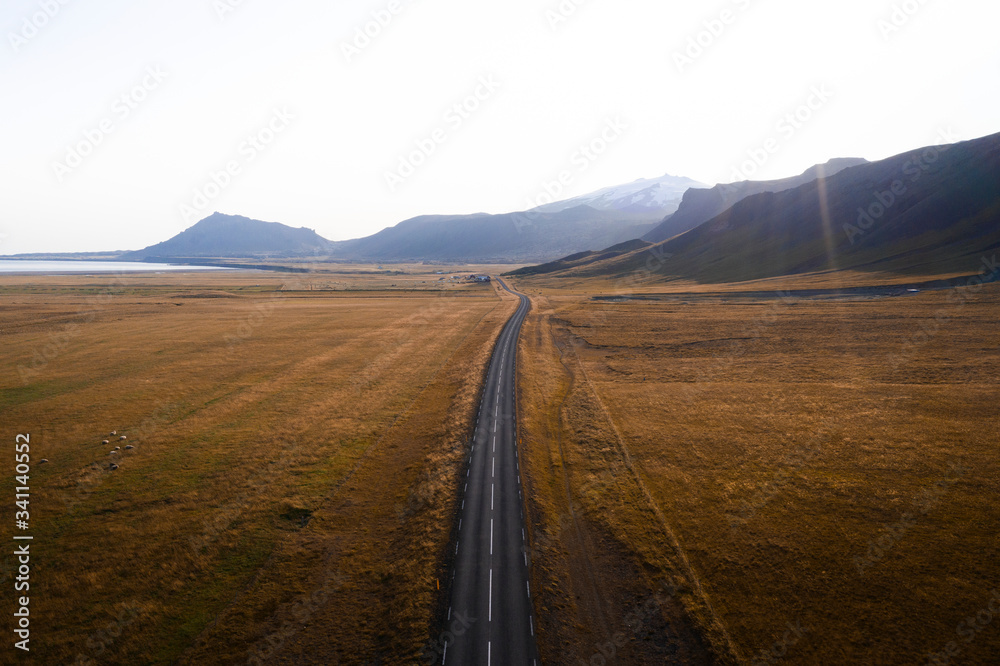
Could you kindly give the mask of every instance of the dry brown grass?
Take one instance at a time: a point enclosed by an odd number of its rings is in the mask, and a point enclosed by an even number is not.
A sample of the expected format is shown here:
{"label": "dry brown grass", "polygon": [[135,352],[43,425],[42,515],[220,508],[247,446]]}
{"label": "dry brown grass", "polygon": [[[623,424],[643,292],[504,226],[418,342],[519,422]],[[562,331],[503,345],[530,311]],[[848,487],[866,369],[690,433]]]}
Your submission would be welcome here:
{"label": "dry brown grass", "polygon": [[[647,597],[663,578],[676,578],[686,614],[663,612],[664,623],[676,630],[688,619],[718,660],[758,664],[764,650],[783,652],[786,663],[922,663],[954,642],[962,663],[991,663],[1000,652],[1000,617],[973,633],[963,621],[987,608],[1000,579],[998,426],[1000,422],[1000,286],[988,285],[977,292],[927,292],[900,298],[783,300],[707,294],[672,300],[612,303],[591,300],[583,283],[558,290],[540,278],[518,283],[535,296],[536,308],[522,338],[522,435],[529,452],[527,471],[533,529],[549,558],[535,567],[543,654],[556,655],[559,644],[575,644],[573,656],[586,660],[625,617],[620,608]],[[632,634],[627,663],[662,663],[657,649],[676,642],[675,632]],[[585,537],[560,526],[572,500]],[[603,617],[586,606],[587,590],[592,598],[611,600]],[[694,649],[684,660],[697,664],[710,658]],[[818,277],[809,287],[832,286]],[[589,287],[600,294],[610,283]]]}
{"label": "dry brown grass", "polygon": [[[0,279],[1,410],[7,440],[24,431],[33,435],[32,518],[36,552],[32,583],[33,657],[44,663],[152,663],[204,663],[291,662],[306,655],[315,663],[396,662],[415,657],[429,634],[457,495],[456,479],[479,385],[492,342],[516,301],[487,286],[467,285],[443,291],[378,291],[382,278],[357,277],[353,291],[310,291],[300,274],[236,273]],[[110,446],[100,444],[114,428],[137,448],[119,453],[120,470],[108,471]]]}
{"label": "dry brown grass", "polygon": [[[720,294],[738,292],[769,292],[811,289],[846,289],[880,285],[907,285],[929,280],[954,280],[959,282],[980,270],[983,266],[970,266],[968,271],[931,276],[854,270],[838,271],[827,271],[728,283],[701,283],[692,279],[674,278],[667,281],[660,275],[644,271],[620,276],[598,277],[586,277],[569,274],[535,276],[520,281],[521,286],[530,293],[548,294],[553,293],[564,295],[574,294],[580,296],[631,294]],[[656,265],[655,255],[651,255],[651,265]]]}
{"label": "dry brown grass", "polygon": [[[256,266],[269,266],[275,269],[290,267],[310,271],[296,276],[311,290],[331,290],[364,291],[389,289],[394,291],[405,290],[444,290],[463,289],[468,285],[448,278],[459,277],[464,278],[472,274],[485,274],[496,275],[523,267],[517,264],[436,264],[416,263],[348,264],[306,260],[285,262],[275,261],[251,262]],[[239,264],[241,260],[224,260],[218,260],[219,264]]]}
{"label": "dry brown grass", "polygon": [[664,557],[671,548],[667,535],[645,527],[654,516],[613,442],[614,434],[608,423],[591,417],[598,407],[583,378],[572,346],[561,332],[548,298],[537,298],[522,333],[518,370],[520,398],[519,427],[526,462],[524,469],[532,559],[532,586],[536,593],[539,644],[543,662],[565,664],[602,663],[602,659],[621,658],[620,663],[702,662],[708,652],[681,600],[691,592]]}

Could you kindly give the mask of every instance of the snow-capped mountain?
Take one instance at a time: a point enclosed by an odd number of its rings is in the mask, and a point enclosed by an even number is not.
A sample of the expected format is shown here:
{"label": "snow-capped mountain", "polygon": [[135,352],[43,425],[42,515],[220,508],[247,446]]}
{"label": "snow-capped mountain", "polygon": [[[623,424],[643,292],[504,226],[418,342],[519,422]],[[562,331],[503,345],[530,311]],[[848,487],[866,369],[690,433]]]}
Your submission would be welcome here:
{"label": "snow-capped mountain", "polygon": [[600,210],[615,210],[624,212],[647,213],[654,217],[658,215],[664,216],[676,212],[685,191],[691,188],[703,188],[708,186],[688,178],[672,176],[668,174],[658,178],[639,179],[630,183],[604,188],[591,193],[537,207],[535,211],[548,212],[556,212],[582,205],[587,205]]}

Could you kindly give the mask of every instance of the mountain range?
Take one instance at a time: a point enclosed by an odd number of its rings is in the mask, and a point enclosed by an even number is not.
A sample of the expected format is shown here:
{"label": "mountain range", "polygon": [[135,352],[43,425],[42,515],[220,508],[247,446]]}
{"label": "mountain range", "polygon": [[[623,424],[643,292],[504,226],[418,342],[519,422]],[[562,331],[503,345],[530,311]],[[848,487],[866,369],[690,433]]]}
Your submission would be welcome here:
{"label": "mountain range", "polygon": [[579,254],[545,265],[516,272],[521,275],[544,272],[556,277],[580,276],[635,277],[656,281],[683,278],[706,282],[732,282],[821,271],[850,270],[915,274],[979,273],[997,274],[996,255],[1000,247],[1000,134],[951,145],[926,147],[872,163],[857,164],[790,189],[760,192],[746,197],[698,226],[658,243],[649,243],[625,252],[597,253],[582,258]]}
{"label": "mountain range", "polygon": [[638,237],[650,231],[657,223],[647,215],[613,210],[598,210],[585,204],[556,212],[530,212],[495,215],[486,214],[421,216],[407,220],[365,238],[343,241],[329,241],[313,231],[216,212],[170,239],[143,249],[121,254],[119,259],[130,261],[212,258],[308,258],[331,261],[385,262],[516,263],[544,261],[589,247],[602,247]]}
{"label": "mountain range", "polygon": [[678,208],[685,193],[692,188],[705,188],[705,185],[686,177],[677,177],[667,174],[659,178],[649,179],[639,179],[630,183],[601,189],[588,194],[539,206],[532,210],[540,212],[557,212],[581,205],[586,205],[599,210],[614,210],[626,212],[664,216],[674,213]]}
{"label": "mountain range", "polygon": [[720,214],[744,198],[764,192],[781,192],[837,173],[848,167],[866,164],[867,160],[859,158],[835,158],[824,164],[816,165],[808,169],[800,175],[779,180],[761,181],[741,181],[729,184],[720,184],[710,188],[702,188],[694,186],[684,192],[683,197],[676,212],[668,216],[657,226],[642,238],[648,242],[657,242],[663,241],[690,230]]}
{"label": "mountain range", "polygon": [[312,230],[304,228],[294,228],[278,223],[260,221],[241,216],[225,215],[217,212],[170,239],[143,249],[122,254],[119,258],[126,261],[150,261],[158,259],[236,257],[308,257],[321,255],[328,252],[331,243]]}
{"label": "mountain range", "polygon": [[435,215],[415,217],[364,238],[333,242],[308,229],[216,213],[169,239],[138,251],[101,254],[129,261],[304,258],[342,262],[533,263],[517,274],[632,276],[640,274],[653,281],[683,277],[704,282],[734,281],[836,269],[937,273],[968,269],[1000,248],[1000,138],[1000,134],[946,146],[930,146],[875,162],[843,157],[812,167],[796,177],[769,181],[745,181],[708,188],[681,176],[643,179],[520,212],[503,214]]}
{"label": "mountain range", "polygon": [[534,211],[496,215],[482,214],[450,216],[425,216],[409,219],[366,238],[332,243],[329,257],[340,260],[395,262],[425,261],[481,263],[520,263],[544,261],[588,248],[612,245],[644,235],[657,223],[647,215],[613,210],[599,210],[587,205],[577,206],[554,212]]}
{"label": "mountain range", "polygon": [[566,254],[620,243],[648,234],[666,215],[678,209],[684,191],[701,184],[689,178],[666,175],[659,178],[643,179],[520,212],[502,214],[428,215],[408,219],[367,237],[343,241],[328,241],[309,229],[299,229],[217,212],[168,240],[121,256],[123,260],[140,261],[177,258],[317,258],[331,261],[489,263],[523,263],[547,261]]}

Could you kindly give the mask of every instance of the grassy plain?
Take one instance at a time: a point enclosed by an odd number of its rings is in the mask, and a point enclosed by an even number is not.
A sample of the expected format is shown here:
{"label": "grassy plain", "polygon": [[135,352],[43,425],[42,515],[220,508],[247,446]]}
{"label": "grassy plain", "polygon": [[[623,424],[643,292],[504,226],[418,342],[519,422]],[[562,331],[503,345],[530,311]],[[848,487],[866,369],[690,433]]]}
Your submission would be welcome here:
{"label": "grassy plain", "polygon": [[[606,296],[623,295],[654,295],[715,294],[745,292],[771,292],[794,290],[807,290],[854,289],[872,286],[896,286],[902,289],[906,286],[927,281],[951,280],[960,282],[971,274],[970,270],[929,276],[912,274],[849,270],[839,271],[828,271],[727,283],[706,283],[686,278],[667,279],[649,272],[639,271],[634,274],[594,277],[562,273],[559,277],[537,276],[520,280],[520,284],[528,293],[546,293],[550,291],[565,295],[572,294],[587,296],[598,294]],[[983,266],[973,267],[978,270]]]}
{"label": "grassy plain", "polygon": [[[1000,449],[997,435],[1000,424],[1000,285],[882,297],[745,297],[731,292],[845,286],[839,279],[813,275],[804,282],[772,280],[765,284],[640,286],[638,292],[685,292],[648,300],[600,301],[592,295],[629,293],[634,286],[548,278],[514,280],[535,302],[520,343],[521,423],[530,525],[536,550],[534,573],[542,654],[550,663],[585,663],[616,650],[621,663],[732,663],[883,664],[928,663],[929,655],[951,652],[950,663],[996,663],[1000,642],[1000,599],[992,601],[1000,585]],[[845,276],[851,287],[872,282]]]}
{"label": "grassy plain", "polygon": [[[481,379],[495,337],[517,301],[487,285],[439,285],[434,266],[400,276],[362,271],[338,274],[334,291],[327,276],[262,272],[1,277],[0,282],[0,410],[5,441],[32,434],[31,510],[34,558],[31,583],[32,657],[39,663],[404,663],[419,660],[438,602],[437,586],[456,508],[457,480]],[[13,560],[0,560],[4,586],[10,585]],[[13,495],[13,481],[6,476],[1,487]],[[118,443],[112,429],[129,438]]]}

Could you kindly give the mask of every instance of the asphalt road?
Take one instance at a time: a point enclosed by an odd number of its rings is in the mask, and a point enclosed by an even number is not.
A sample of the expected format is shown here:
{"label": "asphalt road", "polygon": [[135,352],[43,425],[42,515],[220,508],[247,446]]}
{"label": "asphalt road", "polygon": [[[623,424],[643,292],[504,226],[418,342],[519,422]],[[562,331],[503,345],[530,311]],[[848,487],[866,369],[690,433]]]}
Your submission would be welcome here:
{"label": "asphalt road", "polygon": [[[490,363],[475,430],[462,505],[447,627],[449,637],[441,662],[450,666],[474,665],[499,666],[536,665],[538,659],[530,585],[518,454],[516,442],[515,379],[517,340],[524,319],[531,306],[528,298],[519,294],[520,305],[501,333]],[[500,281],[502,287],[513,294],[504,282]]]}

